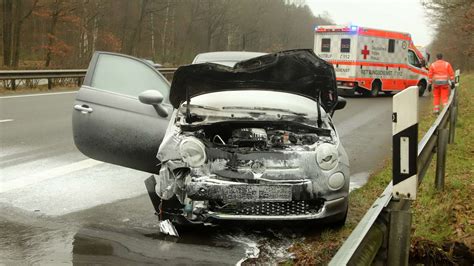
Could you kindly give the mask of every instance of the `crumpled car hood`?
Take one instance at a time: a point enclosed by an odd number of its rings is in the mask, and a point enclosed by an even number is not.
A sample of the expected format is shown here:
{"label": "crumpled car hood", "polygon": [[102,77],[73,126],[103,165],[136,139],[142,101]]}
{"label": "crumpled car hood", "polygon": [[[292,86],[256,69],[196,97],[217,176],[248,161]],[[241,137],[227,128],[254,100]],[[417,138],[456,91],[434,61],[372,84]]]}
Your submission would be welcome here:
{"label": "crumpled car hood", "polygon": [[262,56],[239,62],[233,68],[217,64],[209,63],[189,65],[180,67],[175,72],[171,86],[170,101],[174,107],[178,108],[180,104],[195,96],[208,93],[221,91],[252,90],[271,90],[292,93],[310,98],[314,100],[320,98],[322,106],[326,112],[331,112],[337,103],[337,86],[334,68],[331,64],[319,58],[309,49],[300,49],[279,52]]}

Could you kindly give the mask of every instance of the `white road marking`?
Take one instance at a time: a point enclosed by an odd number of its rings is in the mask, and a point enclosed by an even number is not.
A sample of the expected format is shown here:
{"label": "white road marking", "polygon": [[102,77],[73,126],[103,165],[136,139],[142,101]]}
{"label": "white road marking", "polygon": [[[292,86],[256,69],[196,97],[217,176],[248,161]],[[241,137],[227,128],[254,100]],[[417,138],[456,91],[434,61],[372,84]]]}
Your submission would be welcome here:
{"label": "white road marking", "polygon": [[30,94],[22,95],[4,96],[0,97],[0,99],[18,98],[26,97],[43,96],[55,95],[68,94],[77,93],[77,91],[67,91],[69,92],[65,92],[47,93]]}
{"label": "white road marking", "polygon": [[14,121],[14,119],[3,119],[5,120],[0,120],[0,123],[9,122]]}
{"label": "white road marking", "polygon": [[0,182],[0,193],[6,192],[12,190],[21,188],[41,182],[50,179],[76,171],[91,167],[102,164],[104,163],[102,162],[91,159],[87,159],[81,161],[58,167],[25,177],[20,177],[16,179],[4,182]]}

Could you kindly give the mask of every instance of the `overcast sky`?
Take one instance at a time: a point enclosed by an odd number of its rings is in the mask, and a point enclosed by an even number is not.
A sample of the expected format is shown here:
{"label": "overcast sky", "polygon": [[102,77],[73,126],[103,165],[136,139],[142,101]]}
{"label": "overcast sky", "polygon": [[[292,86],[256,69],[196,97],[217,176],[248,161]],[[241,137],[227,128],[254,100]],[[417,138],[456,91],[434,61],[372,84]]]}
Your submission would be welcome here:
{"label": "overcast sky", "polygon": [[415,44],[423,46],[428,45],[431,41],[434,33],[429,27],[429,22],[422,6],[419,0],[356,0],[352,1],[348,0],[305,0],[310,7],[315,15],[321,14],[326,11],[336,24],[346,24],[351,23],[355,25],[382,29],[407,32],[411,34]]}

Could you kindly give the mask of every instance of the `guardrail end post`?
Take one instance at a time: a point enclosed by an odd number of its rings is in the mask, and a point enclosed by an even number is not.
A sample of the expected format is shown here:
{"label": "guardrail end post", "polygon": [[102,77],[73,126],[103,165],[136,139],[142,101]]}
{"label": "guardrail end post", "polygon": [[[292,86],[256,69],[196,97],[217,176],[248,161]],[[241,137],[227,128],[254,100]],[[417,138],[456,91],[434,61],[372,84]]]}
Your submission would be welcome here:
{"label": "guardrail end post", "polygon": [[444,128],[438,130],[437,156],[436,169],[435,184],[435,188],[442,191],[444,188],[445,169],[446,161],[446,156],[447,148],[449,133],[448,129]]}
{"label": "guardrail end post", "polygon": [[412,218],[412,214],[410,210],[410,201],[405,199],[400,199],[400,201],[395,205],[399,205],[389,211],[390,215],[388,241],[387,265],[392,266],[404,265],[408,265],[409,259],[410,239]]}
{"label": "guardrail end post", "polygon": [[48,80],[48,90],[51,90],[52,88],[52,79],[50,78],[46,79]]}

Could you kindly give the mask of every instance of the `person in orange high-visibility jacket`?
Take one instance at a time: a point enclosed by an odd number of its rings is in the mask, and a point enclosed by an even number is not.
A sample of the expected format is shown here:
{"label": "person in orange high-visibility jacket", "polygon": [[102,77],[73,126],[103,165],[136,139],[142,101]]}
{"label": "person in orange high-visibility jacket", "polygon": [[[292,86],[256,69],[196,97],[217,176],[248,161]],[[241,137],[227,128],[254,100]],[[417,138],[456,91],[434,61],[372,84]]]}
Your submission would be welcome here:
{"label": "person in orange high-visibility jacket", "polygon": [[437,54],[437,58],[438,60],[432,63],[429,69],[429,78],[432,85],[433,93],[433,111],[436,115],[440,110],[440,97],[444,108],[448,103],[450,91],[449,87],[450,83],[454,85],[454,72],[451,64],[446,61],[442,60],[443,56],[442,54]]}

